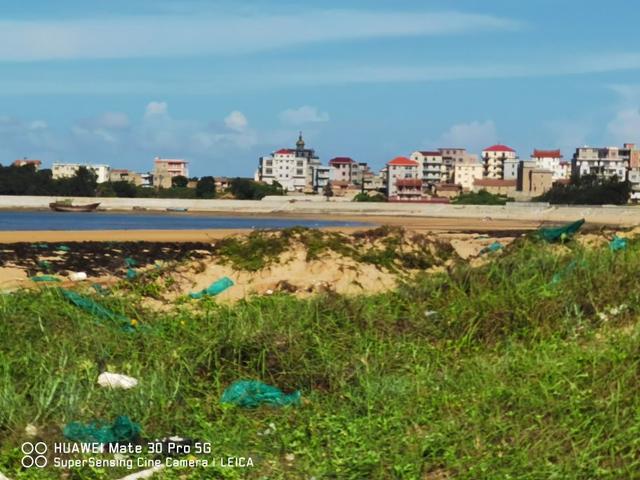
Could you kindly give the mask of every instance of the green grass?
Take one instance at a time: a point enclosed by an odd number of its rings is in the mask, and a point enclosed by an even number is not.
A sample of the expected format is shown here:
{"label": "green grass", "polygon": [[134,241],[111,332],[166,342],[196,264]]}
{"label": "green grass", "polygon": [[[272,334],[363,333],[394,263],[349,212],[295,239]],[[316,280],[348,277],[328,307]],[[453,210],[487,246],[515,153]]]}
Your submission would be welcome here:
{"label": "green grass", "polygon": [[[460,479],[605,479],[640,478],[640,328],[638,320],[640,309],[640,243],[632,241],[628,250],[613,255],[608,249],[586,250],[569,242],[570,255],[558,256],[543,243],[524,239],[493,256],[487,265],[474,269],[460,263],[447,273],[418,276],[388,294],[346,298],[334,294],[301,301],[285,294],[254,299],[226,308],[209,299],[165,314],[146,311],[140,306],[140,291],[98,298],[113,310],[141,320],[148,328],[132,335],[96,321],[64,301],[54,290],[0,296],[0,334],[4,340],[0,355],[0,470],[13,479],[60,478],[58,470],[21,471],[19,448],[27,423],[38,425],[46,442],[61,441],[61,427],[71,420],[109,419],[124,414],[141,423],[145,437],[180,435],[212,442],[216,456],[252,456],[257,465],[252,469],[184,470],[168,472],[156,478],[407,479],[455,478]],[[244,410],[220,406],[219,399],[225,387],[239,378],[259,379],[287,390],[301,389],[306,402],[294,408]],[[100,365],[139,378],[141,386],[131,391],[107,391],[95,385]],[[116,473],[86,469],[73,472],[73,479],[120,478]],[[276,428],[270,435],[260,435],[272,422]],[[564,270],[561,280],[553,284],[553,274]],[[575,259],[577,267],[566,268]]]}

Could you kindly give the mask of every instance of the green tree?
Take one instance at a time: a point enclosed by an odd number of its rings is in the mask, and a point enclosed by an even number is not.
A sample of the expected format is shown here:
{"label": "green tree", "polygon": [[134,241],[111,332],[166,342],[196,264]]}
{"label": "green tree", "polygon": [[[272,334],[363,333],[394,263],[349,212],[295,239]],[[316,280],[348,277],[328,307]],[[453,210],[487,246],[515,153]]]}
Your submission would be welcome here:
{"label": "green tree", "polygon": [[172,178],[171,183],[172,183],[172,187],[176,187],[183,188],[187,187],[189,181],[187,177],[179,175]]}
{"label": "green tree", "polygon": [[215,181],[214,177],[210,176],[206,176],[199,179],[197,183],[196,190],[196,198],[215,198],[216,188]]}
{"label": "green tree", "polygon": [[323,197],[324,195],[326,199],[328,202],[330,198],[334,196],[334,193],[331,184],[330,180],[323,188]]}

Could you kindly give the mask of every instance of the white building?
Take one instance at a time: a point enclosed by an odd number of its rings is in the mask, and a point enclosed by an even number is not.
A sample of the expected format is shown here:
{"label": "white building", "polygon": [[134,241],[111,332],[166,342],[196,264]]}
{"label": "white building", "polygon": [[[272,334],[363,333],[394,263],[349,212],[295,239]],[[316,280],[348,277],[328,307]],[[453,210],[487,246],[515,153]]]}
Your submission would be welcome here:
{"label": "white building", "polygon": [[407,200],[418,200],[422,198],[422,181],[420,177],[419,163],[408,158],[404,157],[397,157],[387,163],[387,196],[390,201]]}
{"label": "white building", "polygon": [[[513,168],[515,167],[516,174],[513,178],[517,178],[517,167],[518,157],[515,150],[505,145],[498,144],[487,148],[482,153],[482,158],[484,166],[484,177],[491,179],[505,179],[505,173],[510,176],[513,174]],[[505,163],[507,161],[507,171],[505,172]]]}
{"label": "white building", "polygon": [[439,151],[416,151],[411,154],[410,159],[418,163],[419,167],[419,176],[423,182],[423,188],[430,188],[441,183],[446,183],[448,179],[448,175],[447,168],[444,163],[442,153]]}
{"label": "white building", "polygon": [[447,182],[454,182],[455,166],[459,164],[477,162],[477,156],[473,154],[468,153],[465,148],[460,148],[447,147],[438,149],[442,156],[443,161],[447,174]]}
{"label": "white building", "polygon": [[110,171],[110,165],[96,164],[62,163],[53,163],[52,168],[52,178],[54,179],[69,178],[75,176],[79,168],[83,166],[97,175],[97,183],[101,183],[109,181]]}
{"label": "white building", "polygon": [[259,162],[259,167],[255,175],[256,180],[271,184],[275,181],[282,185],[286,191],[292,191],[302,192],[310,190],[318,191],[318,185],[314,183],[314,177],[324,178],[326,170],[320,169],[318,174],[313,173],[318,167],[322,167],[319,159],[315,154],[314,149],[306,149],[302,134],[300,134],[295,149],[281,149],[268,156],[260,157]]}
{"label": "white building", "polygon": [[553,181],[570,178],[570,163],[563,161],[563,157],[560,150],[543,150],[535,149],[531,156],[531,160],[534,161],[537,169],[551,170],[553,174],[552,176]]}
{"label": "white building", "polygon": [[461,163],[455,163],[453,179],[455,184],[460,185],[464,191],[472,191],[475,180],[483,178],[484,172],[484,167],[482,163],[478,161],[478,157],[474,155],[468,157],[467,160]]}
{"label": "white building", "polygon": [[608,178],[616,176],[621,180],[627,179],[627,171],[630,165],[630,156],[633,148],[628,148],[632,144],[626,144],[623,148],[615,147],[590,147],[586,146],[577,148],[572,160],[572,173],[578,176],[589,175],[595,175],[604,178]]}

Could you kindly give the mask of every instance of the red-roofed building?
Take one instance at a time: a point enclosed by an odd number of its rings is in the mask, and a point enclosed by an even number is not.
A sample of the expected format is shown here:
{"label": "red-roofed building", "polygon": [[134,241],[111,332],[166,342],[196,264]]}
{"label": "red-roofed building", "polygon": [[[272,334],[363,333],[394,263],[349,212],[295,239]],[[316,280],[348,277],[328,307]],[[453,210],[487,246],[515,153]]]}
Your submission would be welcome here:
{"label": "red-roofed building", "polygon": [[484,168],[484,176],[488,178],[495,179],[514,180],[517,178],[518,166],[519,161],[516,151],[510,147],[501,144],[498,144],[485,148],[482,153],[482,157]]}
{"label": "red-roofed building", "polygon": [[419,171],[419,163],[406,157],[397,157],[387,163],[387,194],[389,201],[395,201],[418,200],[422,199],[422,182]]}
{"label": "red-roofed building", "polygon": [[40,169],[42,162],[39,160],[34,160],[25,158],[23,159],[15,160],[12,165],[18,167],[30,165],[33,165],[36,171]]}
{"label": "red-roofed building", "polygon": [[530,158],[535,162],[537,168],[551,171],[553,181],[570,178],[571,170],[569,162],[563,162],[563,157],[560,150],[547,150],[535,149]]}
{"label": "red-roofed building", "polygon": [[331,182],[339,181],[343,181],[353,185],[359,177],[359,164],[350,157],[336,157],[330,160],[329,159],[330,175]]}

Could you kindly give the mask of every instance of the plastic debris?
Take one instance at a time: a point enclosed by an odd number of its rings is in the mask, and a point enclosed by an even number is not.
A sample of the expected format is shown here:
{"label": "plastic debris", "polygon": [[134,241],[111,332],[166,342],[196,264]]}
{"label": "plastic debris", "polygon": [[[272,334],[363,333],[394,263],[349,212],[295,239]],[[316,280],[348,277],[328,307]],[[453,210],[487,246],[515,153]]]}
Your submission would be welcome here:
{"label": "plastic debris", "polygon": [[483,248],[480,252],[480,254],[497,252],[503,248],[503,246],[500,242],[496,241],[494,242],[488,246]]}
{"label": "plastic debris", "polygon": [[133,388],[138,385],[138,380],[132,377],[116,373],[106,372],[102,372],[98,377],[98,384],[103,387],[108,387],[114,389],[129,389]]}
{"label": "plastic debris", "polygon": [[86,424],[79,422],[72,422],[66,425],[63,430],[63,434],[68,440],[85,443],[98,443],[105,444],[130,442],[134,441],[138,438],[140,431],[140,425],[134,422],[127,416],[118,416],[112,424],[102,421],[96,421]]}
{"label": "plastic debris", "polygon": [[578,231],[582,226],[585,222],[584,218],[579,220],[560,227],[545,228],[541,228],[537,231],[541,238],[548,242],[563,241],[567,239]]}
{"label": "plastic debris", "polygon": [[165,464],[163,464],[141,471],[127,475],[118,480],[142,480],[151,478],[154,474],[159,472],[165,468]]}
{"label": "plastic debris", "polygon": [[615,252],[617,251],[626,249],[628,245],[628,243],[627,239],[619,237],[616,235],[611,241],[609,245],[611,251]]}
{"label": "plastic debris", "polygon": [[126,277],[128,280],[132,280],[136,278],[137,276],[137,272],[131,268],[128,268],[126,273]]}
{"label": "plastic debris", "polygon": [[29,437],[34,437],[38,436],[38,428],[32,424],[28,424],[25,428],[25,434]]}
{"label": "plastic debris", "polygon": [[217,295],[221,293],[235,284],[230,278],[225,276],[221,278],[213,283],[207,288],[199,292],[191,293],[190,297],[194,299],[198,299],[202,298],[206,296],[213,296]]}
{"label": "plastic debris", "polygon": [[38,261],[38,266],[46,271],[49,271],[51,268],[51,264],[49,261],[45,260],[40,260],[42,261]]}
{"label": "plastic debris", "polygon": [[69,252],[72,249],[66,245],[60,245],[55,249],[59,251]]}
{"label": "plastic debris", "polygon": [[50,275],[40,275],[36,276],[30,277],[32,281],[37,282],[60,282],[60,279],[54,276]]}
{"label": "plastic debris", "polygon": [[276,387],[271,386],[259,381],[251,380],[240,380],[231,384],[224,392],[221,398],[221,403],[226,404],[230,404],[246,408],[255,408],[261,405],[280,406],[296,405],[300,403],[301,397],[301,391],[296,391],[290,394],[286,394]]}
{"label": "plastic debris", "polygon": [[123,330],[130,332],[134,330],[134,326],[137,322],[126,317],[118,314],[106,308],[89,298],[68,290],[60,289],[60,291],[65,298],[78,307],[102,319],[109,320],[120,324]]}
{"label": "plastic debris", "polygon": [[101,295],[106,295],[110,293],[109,289],[105,288],[104,286],[98,283],[94,283],[93,282],[92,287],[95,291]]}
{"label": "plastic debris", "polygon": [[126,257],[124,260],[127,267],[134,267],[138,265],[137,261],[134,259],[130,257]]}
{"label": "plastic debris", "polygon": [[73,272],[69,273],[69,280],[74,281],[82,281],[87,279],[87,275],[86,272]]}
{"label": "plastic debris", "polygon": [[426,310],[424,313],[425,317],[430,318],[430,317],[434,317],[438,315],[438,312],[433,310]]}

